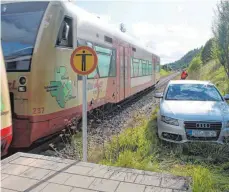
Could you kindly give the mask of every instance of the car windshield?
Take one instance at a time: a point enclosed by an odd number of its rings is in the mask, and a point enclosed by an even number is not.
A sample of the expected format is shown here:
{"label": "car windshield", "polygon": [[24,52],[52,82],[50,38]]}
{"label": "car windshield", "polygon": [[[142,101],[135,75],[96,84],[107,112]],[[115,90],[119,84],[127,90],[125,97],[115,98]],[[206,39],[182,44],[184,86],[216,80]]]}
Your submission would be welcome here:
{"label": "car windshield", "polygon": [[215,87],[215,86],[208,84],[171,84],[168,89],[165,100],[184,100],[203,101],[223,101],[222,97],[218,91]]}

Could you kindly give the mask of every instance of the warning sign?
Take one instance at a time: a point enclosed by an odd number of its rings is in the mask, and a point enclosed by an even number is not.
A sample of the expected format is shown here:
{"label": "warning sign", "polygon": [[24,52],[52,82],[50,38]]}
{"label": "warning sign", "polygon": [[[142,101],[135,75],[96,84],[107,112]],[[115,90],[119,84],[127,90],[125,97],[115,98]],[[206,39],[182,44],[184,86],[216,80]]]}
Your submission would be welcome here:
{"label": "warning sign", "polygon": [[77,48],[73,51],[73,52],[71,56],[71,60],[70,61],[72,68],[77,74],[82,75],[88,75],[94,71],[96,69],[98,61],[97,55],[95,51],[90,47],[86,46],[81,46]]}

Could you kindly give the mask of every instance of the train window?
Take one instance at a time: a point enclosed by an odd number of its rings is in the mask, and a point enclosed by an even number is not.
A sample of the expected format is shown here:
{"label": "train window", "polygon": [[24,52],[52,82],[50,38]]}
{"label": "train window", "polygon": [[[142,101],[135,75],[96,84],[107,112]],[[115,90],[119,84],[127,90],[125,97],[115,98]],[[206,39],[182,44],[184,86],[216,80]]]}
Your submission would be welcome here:
{"label": "train window", "polygon": [[72,48],[73,46],[73,25],[72,18],[70,18],[66,16],[65,17],[63,21],[59,30],[57,41],[56,45],[59,46],[63,47],[67,47]]}
{"label": "train window", "polygon": [[132,47],[132,51],[136,52],[136,48]]}
{"label": "train window", "polygon": [[148,75],[148,65],[149,64],[145,63],[145,75]]}
{"label": "train window", "polygon": [[156,72],[158,72],[159,74],[160,70],[160,65],[158,63],[156,66]]}
{"label": "train window", "polygon": [[142,76],[142,62],[140,62],[139,65],[139,71],[138,76]]}
{"label": "train window", "polygon": [[112,58],[110,63],[109,76],[112,77],[116,76],[116,50],[112,50]]}
{"label": "train window", "polygon": [[149,61],[148,62],[148,75],[152,74],[151,73],[150,69],[150,65],[151,65]]}
{"label": "train window", "polygon": [[145,60],[142,60],[142,76],[145,76],[147,73],[147,64]]}
{"label": "train window", "polygon": [[133,62],[138,63],[139,63],[140,60],[135,58],[133,58]]}
{"label": "train window", "polygon": [[146,75],[147,67],[146,69],[146,64],[143,60],[142,62],[143,62],[144,73],[143,71],[144,74],[142,75]]}
{"label": "train window", "polygon": [[99,46],[95,46],[95,49],[97,53],[98,59],[98,68],[100,77],[107,77],[109,76],[110,66],[112,63],[112,50],[107,48],[104,48]]}
{"label": "train window", "polygon": [[150,75],[150,65],[148,60],[147,63],[147,75]]}
{"label": "train window", "polygon": [[107,55],[99,53],[98,55],[98,59],[99,69],[100,77],[108,77],[109,73],[109,68],[111,57]]}
{"label": "train window", "polygon": [[148,64],[144,63],[144,75],[147,75],[147,65]]}
{"label": "train window", "polygon": [[137,77],[138,77],[139,63],[134,63],[134,76]]}
{"label": "train window", "polygon": [[133,64],[133,60],[131,58],[131,77],[135,76],[134,75],[134,69]]}
{"label": "train window", "polygon": [[[95,70],[91,73],[88,75],[88,79],[92,79],[98,77],[99,77],[98,66],[97,66]],[[85,45],[86,45],[92,48],[94,48],[92,43],[90,42],[85,42],[84,46]]]}
{"label": "train window", "polygon": [[92,79],[96,77],[97,73],[98,75],[97,69],[95,70],[91,73],[88,75],[88,79]]}
{"label": "train window", "polygon": [[152,75],[152,64],[153,63],[149,62],[149,75]]}
{"label": "train window", "polygon": [[145,75],[148,75],[148,63],[146,63],[145,66]]}
{"label": "train window", "polygon": [[133,77],[135,77],[139,76],[139,68],[140,60],[135,58],[133,58],[132,62],[133,62],[132,66],[133,64]]}
{"label": "train window", "polygon": [[113,41],[111,40],[113,39],[107,36],[104,36],[104,40],[107,42],[112,43]]}

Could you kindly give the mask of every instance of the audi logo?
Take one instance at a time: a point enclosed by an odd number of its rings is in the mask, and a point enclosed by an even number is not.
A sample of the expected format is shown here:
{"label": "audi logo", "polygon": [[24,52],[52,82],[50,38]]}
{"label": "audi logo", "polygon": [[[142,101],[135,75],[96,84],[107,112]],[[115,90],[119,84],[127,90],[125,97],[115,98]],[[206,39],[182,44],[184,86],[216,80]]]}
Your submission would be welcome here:
{"label": "audi logo", "polygon": [[198,128],[210,128],[210,124],[208,123],[197,123],[196,126]]}

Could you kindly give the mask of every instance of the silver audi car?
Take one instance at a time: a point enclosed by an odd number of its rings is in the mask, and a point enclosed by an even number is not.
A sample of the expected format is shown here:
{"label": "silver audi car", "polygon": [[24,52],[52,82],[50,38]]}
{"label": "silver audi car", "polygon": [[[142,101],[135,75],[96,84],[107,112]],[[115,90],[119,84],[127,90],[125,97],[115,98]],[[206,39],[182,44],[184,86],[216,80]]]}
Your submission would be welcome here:
{"label": "silver audi car", "polygon": [[163,93],[156,93],[155,96],[156,98],[160,98],[160,104],[157,121],[158,125],[157,129],[157,133],[160,139],[165,140],[170,142],[181,143],[197,141],[207,141],[214,142],[223,143],[229,139],[229,106],[226,100],[229,100],[229,96],[228,94],[223,97],[215,86],[211,83],[206,81],[184,80],[175,80],[169,82]]}

